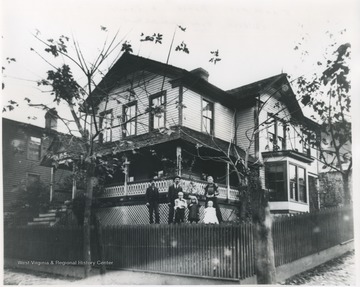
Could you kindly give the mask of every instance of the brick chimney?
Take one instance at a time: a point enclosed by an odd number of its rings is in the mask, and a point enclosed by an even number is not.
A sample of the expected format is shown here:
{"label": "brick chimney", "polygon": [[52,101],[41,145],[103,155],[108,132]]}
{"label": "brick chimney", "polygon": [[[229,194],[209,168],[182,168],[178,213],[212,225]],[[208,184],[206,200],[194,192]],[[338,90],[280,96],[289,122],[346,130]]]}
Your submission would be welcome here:
{"label": "brick chimney", "polygon": [[204,69],[200,67],[198,68],[197,68],[189,72],[205,80],[206,81],[208,81],[209,75],[209,73]]}
{"label": "brick chimney", "polygon": [[58,114],[55,108],[48,110],[45,115],[45,128],[51,130],[57,130],[57,124]]}

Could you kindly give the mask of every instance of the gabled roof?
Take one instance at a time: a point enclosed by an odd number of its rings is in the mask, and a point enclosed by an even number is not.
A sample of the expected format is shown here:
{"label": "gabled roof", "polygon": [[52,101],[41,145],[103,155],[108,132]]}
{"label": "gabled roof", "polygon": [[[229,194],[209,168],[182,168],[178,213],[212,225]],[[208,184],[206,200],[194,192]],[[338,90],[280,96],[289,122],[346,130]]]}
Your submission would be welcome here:
{"label": "gabled roof", "polygon": [[302,110],[296,97],[287,78],[287,74],[283,73],[278,75],[274,76],[240,87],[227,91],[229,93],[239,101],[246,105],[253,104],[258,96],[262,94],[269,93],[275,93],[274,90],[282,96],[278,100],[284,103],[289,110],[293,117],[298,120],[302,121],[304,117]]}
{"label": "gabled roof", "polygon": [[284,77],[286,80],[286,74],[283,73],[278,75],[274,76],[261,80],[236,88],[226,91],[238,100],[245,100],[245,101],[250,98],[253,98],[259,95],[259,92],[263,92],[277,84],[280,80],[284,80]]}
{"label": "gabled roof", "polygon": [[195,74],[184,69],[139,56],[136,56],[125,52],[121,57],[108,72],[89,98],[86,100],[89,101],[92,97],[95,105],[112,90],[121,79],[130,73],[137,71],[146,71],[156,73],[171,78],[172,85],[175,86],[182,84],[190,89],[209,96],[212,97],[218,101],[228,105],[232,105],[234,104],[233,100],[228,93],[205,80]]}
{"label": "gabled roof", "polygon": [[235,98],[237,102],[242,104],[243,106],[254,105],[257,97],[262,94],[269,93],[274,93],[274,90],[281,95],[279,100],[285,104],[294,119],[314,129],[318,128],[319,124],[304,116],[298,100],[295,95],[288,80],[288,77],[286,73],[281,74],[277,75],[258,81],[233,89],[227,91],[231,96]]}
{"label": "gabled roof", "polygon": [[281,94],[279,100],[283,102],[287,107],[295,120],[309,124],[313,127],[316,126],[316,123],[305,117],[287,78],[287,74],[283,73],[233,89],[225,91],[217,87],[195,74],[184,69],[139,56],[133,55],[125,52],[104,77],[87,101],[93,100],[95,105],[113,89],[122,78],[130,73],[137,71],[146,71],[163,75],[171,79],[170,82],[173,86],[183,85],[189,89],[204,95],[206,95],[228,107],[244,108],[255,104],[256,99],[260,94],[268,92],[274,89]]}

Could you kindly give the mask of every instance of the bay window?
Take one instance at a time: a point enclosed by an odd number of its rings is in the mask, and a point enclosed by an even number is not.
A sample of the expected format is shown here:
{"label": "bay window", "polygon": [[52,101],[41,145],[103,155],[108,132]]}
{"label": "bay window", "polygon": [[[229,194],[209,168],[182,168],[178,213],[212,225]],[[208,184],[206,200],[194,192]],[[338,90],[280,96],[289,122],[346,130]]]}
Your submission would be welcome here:
{"label": "bay window", "polygon": [[267,163],[265,167],[265,183],[266,187],[269,191],[269,200],[272,201],[285,201],[287,200],[286,175],[286,163],[284,162],[282,163]]}
{"label": "bay window", "polygon": [[306,181],[306,171],[304,168],[291,164],[289,165],[290,183],[290,199],[295,200],[293,201],[307,202]]}

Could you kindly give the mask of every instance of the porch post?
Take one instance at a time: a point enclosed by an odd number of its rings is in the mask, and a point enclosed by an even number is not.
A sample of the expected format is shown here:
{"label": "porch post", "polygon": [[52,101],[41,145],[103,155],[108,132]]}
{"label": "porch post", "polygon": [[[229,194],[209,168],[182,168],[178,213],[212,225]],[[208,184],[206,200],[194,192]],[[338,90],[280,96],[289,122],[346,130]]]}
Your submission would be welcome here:
{"label": "porch post", "polygon": [[230,174],[230,166],[228,162],[226,165],[226,177],[227,193],[227,200],[229,200],[230,194],[230,176],[229,178]]}
{"label": "porch post", "polygon": [[181,177],[182,169],[181,161],[182,159],[182,150],[180,146],[177,146],[176,149],[176,162],[177,166],[176,164],[177,175]]}
{"label": "porch post", "polygon": [[73,162],[73,172],[72,187],[72,201],[75,197],[76,191],[77,187],[76,189],[76,185],[75,170],[76,172],[75,168],[75,164]]}
{"label": "porch post", "polygon": [[128,169],[130,162],[129,162],[127,157],[125,155],[124,160],[124,194],[126,197],[128,190],[127,190],[128,188],[127,184],[128,180]]}
{"label": "porch post", "polygon": [[54,172],[54,167],[51,167],[50,174],[50,203],[52,202],[53,198],[54,182],[54,176],[55,170]]}

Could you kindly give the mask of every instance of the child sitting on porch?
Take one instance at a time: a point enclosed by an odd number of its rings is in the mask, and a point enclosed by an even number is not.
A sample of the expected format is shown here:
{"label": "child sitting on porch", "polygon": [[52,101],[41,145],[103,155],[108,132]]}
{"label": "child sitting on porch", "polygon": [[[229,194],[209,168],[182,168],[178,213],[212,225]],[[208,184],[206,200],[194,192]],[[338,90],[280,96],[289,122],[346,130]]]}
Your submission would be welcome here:
{"label": "child sitting on porch", "polygon": [[179,223],[179,224],[184,222],[185,212],[185,210],[187,206],[187,202],[184,198],[184,196],[183,192],[179,192],[178,194],[178,198],[176,199],[175,200],[175,207],[174,205],[175,213],[175,223]]}
{"label": "child sitting on porch", "polygon": [[217,218],[216,214],[216,210],[213,206],[213,202],[212,201],[208,201],[207,206],[205,209],[204,219],[204,223],[207,224],[219,224],[218,218]]}
{"label": "child sitting on porch", "polygon": [[189,212],[188,217],[188,221],[191,223],[196,222],[194,223],[198,223],[200,219],[199,212],[199,208],[200,208],[197,197],[193,195],[190,195],[190,202],[188,206]]}

